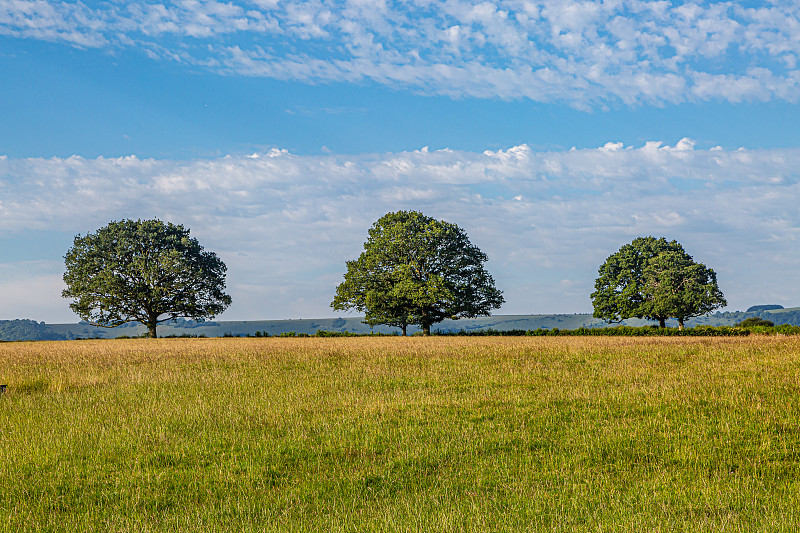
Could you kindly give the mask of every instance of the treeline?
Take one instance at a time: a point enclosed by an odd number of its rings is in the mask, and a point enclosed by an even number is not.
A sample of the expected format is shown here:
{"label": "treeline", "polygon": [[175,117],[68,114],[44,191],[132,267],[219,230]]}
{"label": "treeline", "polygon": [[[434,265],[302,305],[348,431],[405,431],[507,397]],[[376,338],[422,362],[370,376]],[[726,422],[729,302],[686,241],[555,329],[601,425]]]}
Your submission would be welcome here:
{"label": "treeline", "polygon": [[[775,326],[753,326],[749,327],[731,326],[698,326],[681,330],[674,328],[661,328],[657,325],[637,327],[629,326],[619,326],[599,328],[558,329],[560,328],[528,330],[492,330],[494,329],[447,331],[435,330],[431,331],[432,336],[505,336],[513,337],[524,336],[673,336],[705,337],[718,336],[747,336],[753,334],[778,335],[800,335],[800,326],[785,324]],[[319,330],[315,333],[284,332],[272,336],[280,338],[291,337],[351,337],[400,336],[398,332],[388,333],[363,333]],[[253,335],[248,334],[240,335],[226,334],[222,337],[247,337],[261,338],[271,337],[267,332],[257,332]],[[423,331],[412,334],[411,336],[423,336]]]}
{"label": "treeline", "polygon": [[784,324],[777,326],[761,326],[749,327],[727,326],[707,326],[703,325],[681,330],[676,328],[661,328],[657,325],[637,327],[629,326],[620,326],[601,328],[581,328],[570,330],[562,330],[558,328],[529,330],[498,330],[460,331],[436,332],[432,334],[443,336],[633,336],[639,337],[646,336],[745,336],[752,334],[765,334],[800,335],[800,326]]}

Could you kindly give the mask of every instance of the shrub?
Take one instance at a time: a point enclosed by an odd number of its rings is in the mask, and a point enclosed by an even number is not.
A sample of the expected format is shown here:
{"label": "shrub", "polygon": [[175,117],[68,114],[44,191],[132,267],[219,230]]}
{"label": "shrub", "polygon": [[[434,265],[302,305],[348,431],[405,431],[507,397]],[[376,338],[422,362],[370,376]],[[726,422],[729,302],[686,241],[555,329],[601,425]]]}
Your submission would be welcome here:
{"label": "shrub", "polygon": [[774,326],[774,322],[759,317],[750,317],[743,320],[736,324],[735,326],[749,328],[747,327],[764,326],[770,327]]}
{"label": "shrub", "polygon": [[357,333],[345,331],[336,331],[318,330],[315,334],[316,337],[356,337],[361,335]]}

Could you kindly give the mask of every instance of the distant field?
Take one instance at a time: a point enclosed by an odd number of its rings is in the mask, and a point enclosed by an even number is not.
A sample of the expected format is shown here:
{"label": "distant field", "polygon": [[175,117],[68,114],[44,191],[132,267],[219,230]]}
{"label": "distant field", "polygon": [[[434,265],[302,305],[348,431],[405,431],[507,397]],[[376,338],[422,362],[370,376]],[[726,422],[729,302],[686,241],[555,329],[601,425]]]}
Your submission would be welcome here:
{"label": "distant field", "polygon": [[112,340],[0,344],[0,384],[9,384],[0,401],[0,531],[795,531],[800,530],[800,338],[752,336],[743,338],[516,337],[512,338],[261,338]]}

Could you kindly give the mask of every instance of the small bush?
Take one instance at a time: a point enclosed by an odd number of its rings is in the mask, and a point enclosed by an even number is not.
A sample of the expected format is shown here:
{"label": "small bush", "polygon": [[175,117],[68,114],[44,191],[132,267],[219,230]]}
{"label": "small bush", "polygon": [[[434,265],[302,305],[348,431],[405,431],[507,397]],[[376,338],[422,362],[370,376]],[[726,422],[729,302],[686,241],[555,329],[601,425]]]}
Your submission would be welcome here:
{"label": "small bush", "polygon": [[758,317],[750,317],[743,320],[736,324],[736,326],[745,328],[759,326],[773,327],[774,325],[773,321],[768,320]]}
{"label": "small bush", "polygon": [[315,337],[356,337],[361,335],[353,332],[343,331],[337,331],[317,330]]}

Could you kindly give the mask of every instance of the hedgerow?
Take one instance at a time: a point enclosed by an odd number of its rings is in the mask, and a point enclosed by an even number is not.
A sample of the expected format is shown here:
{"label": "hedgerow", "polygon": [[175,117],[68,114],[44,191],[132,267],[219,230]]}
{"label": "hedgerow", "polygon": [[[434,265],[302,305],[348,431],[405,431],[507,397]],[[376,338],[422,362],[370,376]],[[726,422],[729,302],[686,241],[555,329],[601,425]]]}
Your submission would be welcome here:
{"label": "hedgerow", "polygon": [[485,330],[480,330],[449,332],[436,331],[432,334],[446,336],[686,336],[690,337],[703,336],[747,336],[751,334],[765,334],[800,335],[800,326],[784,324],[772,327],[762,326],[751,327],[719,326],[711,326],[703,325],[681,330],[677,328],[661,328],[654,326],[635,327],[631,326],[619,326],[600,328],[589,328],[583,327],[572,330],[562,330],[558,328],[529,330],[508,330],[502,331],[489,329]]}

